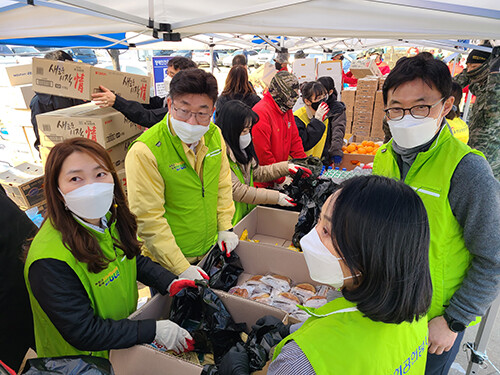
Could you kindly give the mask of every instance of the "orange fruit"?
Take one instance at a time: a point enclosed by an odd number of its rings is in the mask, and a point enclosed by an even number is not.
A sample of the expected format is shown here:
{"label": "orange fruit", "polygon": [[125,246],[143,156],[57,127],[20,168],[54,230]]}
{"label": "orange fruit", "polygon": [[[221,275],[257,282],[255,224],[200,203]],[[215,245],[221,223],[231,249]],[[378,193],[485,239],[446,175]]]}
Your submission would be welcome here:
{"label": "orange fruit", "polygon": [[346,150],[350,153],[356,151],[356,145],[352,144],[351,144],[347,146]]}
{"label": "orange fruit", "polygon": [[374,150],[375,149],[371,146],[367,146],[365,147],[366,153],[372,153]]}
{"label": "orange fruit", "polygon": [[367,152],[365,148],[364,147],[360,147],[357,149],[357,153],[362,154],[366,154]]}

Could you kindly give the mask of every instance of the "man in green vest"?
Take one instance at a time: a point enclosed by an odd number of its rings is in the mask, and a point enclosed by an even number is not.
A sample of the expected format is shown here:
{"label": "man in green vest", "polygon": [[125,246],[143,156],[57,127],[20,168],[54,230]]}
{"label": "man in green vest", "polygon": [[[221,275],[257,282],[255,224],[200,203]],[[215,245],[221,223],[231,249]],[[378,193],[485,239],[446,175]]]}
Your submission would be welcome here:
{"label": "man in green vest", "polygon": [[226,155],[226,147],[219,128],[211,122],[215,102],[217,98],[217,82],[214,76],[199,69],[187,69],[175,74],[170,86],[170,96],[167,100],[168,114],[162,121],[148,130],[132,144],[125,161],[130,210],[137,216],[139,234],[148,249],[147,255],[181,278],[198,279],[206,276],[201,269],[193,265],[217,242],[221,248],[230,252],[238,245],[238,238],[232,231],[231,221],[234,213],[230,167]]}
{"label": "man in green vest", "polygon": [[428,213],[431,239],[429,259],[433,290],[432,304],[428,314],[429,324],[429,345],[426,374],[447,374],[459,349],[465,328],[479,316],[483,315],[498,295],[500,283],[500,185],[483,155],[453,137],[445,119],[446,114],[451,110],[454,100],[451,91],[452,82],[449,71],[443,62],[418,56],[400,59],[383,84],[383,94],[386,116],[393,138],[379,149],[374,161],[373,173],[402,180],[416,191],[422,199]]}

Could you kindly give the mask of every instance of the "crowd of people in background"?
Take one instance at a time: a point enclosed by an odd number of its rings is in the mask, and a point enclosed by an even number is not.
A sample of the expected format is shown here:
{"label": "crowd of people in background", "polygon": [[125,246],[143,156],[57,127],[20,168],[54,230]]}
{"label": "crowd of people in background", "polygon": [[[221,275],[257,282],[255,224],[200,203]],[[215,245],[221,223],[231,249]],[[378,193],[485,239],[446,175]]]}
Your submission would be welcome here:
{"label": "crowd of people in background", "polygon": [[[336,87],[331,76],[300,84],[296,76],[289,71],[285,54],[277,54],[275,74],[261,99],[249,81],[246,55],[236,55],[220,95],[216,78],[183,56],[170,59],[165,80],[166,97],[152,97],[148,105],[126,100],[104,87],[92,97],[98,106],[115,108],[132,121],[147,128],[132,144],[125,159],[128,197],[123,192],[106,149],[92,141],[76,138],[57,144],[48,155],[45,176],[48,216],[27,250],[24,271],[27,292],[15,296],[24,299],[25,312],[15,314],[29,314],[27,299],[31,302],[36,348],[39,356],[93,355],[107,357],[110,350],[155,341],[179,353],[194,348],[189,332],[169,320],[128,320],[137,303],[137,280],[152,288],[152,294],[174,294],[208,277],[197,264],[215,244],[228,255],[238,246],[239,239],[232,229],[257,203],[293,207],[297,204],[279,189],[297,173],[309,178],[311,171],[290,161],[315,156],[326,166],[342,164],[347,109],[341,100],[343,87]],[[373,60],[386,79],[382,89],[386,116],[386,128],[390,135],[375,157],[373,171],[377,176],[357,178],[345,183],[326,201],[314,229],[300,240],[312,279],[342,289],[343,296],[314,311],[302,327],[294,327],[276,349],[268,374],[324,374],[335,368],[335,373],[395,373],[409,355],[423,346],[409,374],[446,374],[456,356],[466,327],[486,311],[498,294],[500,283],[500,55],[497,47],[491,52],[472,50],[467,60],[467,69],[452,79],[447,64],[424,53],[400,59],[392,69],[382,60],[383,50],[375,49],[362,56]],[[17,223],[7,242],[16,258],[21,254],[23,241],[36,233],[32,225],[0,194],[2,208]],[[31,104],[35,132],[36,114],[80,103],[67,99],[37,93]],[[477,96],[468,125],[460,118],[461,89],[466,86]],[[0,357],[17,369],[25,347],[34,345],[28,332],[24,342],[16,342],[16,354],[1,350]],[[357,85],[351,72],[342,72],[344,85]],[[45,57],[59,60],[72,59],[59,52]],[[343,51],[335,51],[331,59],[343,61]],[[372,346],[358,343],[357,335],[365,336]],[[18,261],[12,263],[12,271],[23,267]],[[20,280],[12,290],[21,292]],[[299,97],[303,104],[294,110]]]}

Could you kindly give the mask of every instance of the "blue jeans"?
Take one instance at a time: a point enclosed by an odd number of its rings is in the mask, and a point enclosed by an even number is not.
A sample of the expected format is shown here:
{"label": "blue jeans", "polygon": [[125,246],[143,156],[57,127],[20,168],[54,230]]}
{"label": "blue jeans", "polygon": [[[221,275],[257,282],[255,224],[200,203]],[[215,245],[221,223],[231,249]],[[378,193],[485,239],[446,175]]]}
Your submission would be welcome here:
{"label": "blue jeans", "polygon": [[465,330],[464,332],[459,333],[452,348],[448,352],[444,352],[440,355],[432,354],[428,354],[426,366],[425,375],[444,375],[448,374],[449,370],[459,351],[461,342],[463,338]]}

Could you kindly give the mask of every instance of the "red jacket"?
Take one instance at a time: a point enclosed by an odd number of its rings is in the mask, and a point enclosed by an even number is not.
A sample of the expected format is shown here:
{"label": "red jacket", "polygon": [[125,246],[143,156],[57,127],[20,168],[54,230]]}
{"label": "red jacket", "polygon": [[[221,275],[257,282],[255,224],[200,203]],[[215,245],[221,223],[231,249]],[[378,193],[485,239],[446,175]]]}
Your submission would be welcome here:
{"label": "red jacket", "polygon": [[[292,110],[283,113],[275,102],[269,92],[266,92],[262,100],[255,105],[252,109],[259,115],[259,121],[252,127],[252,135],[253,143],[260,165],[268,165],[279,162],[288,160],[289,156],[293,158],[304,158],[306,157],[294,118]],[[259,187],[265,187],[272,186],[275,182],[280,183],[284,181],[284,178],[266,183],[254,183]]]}

